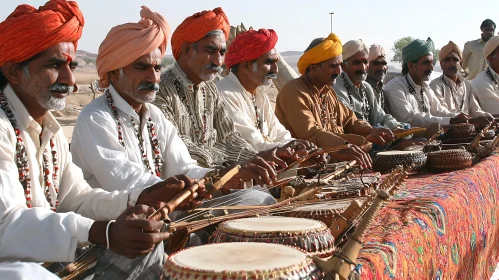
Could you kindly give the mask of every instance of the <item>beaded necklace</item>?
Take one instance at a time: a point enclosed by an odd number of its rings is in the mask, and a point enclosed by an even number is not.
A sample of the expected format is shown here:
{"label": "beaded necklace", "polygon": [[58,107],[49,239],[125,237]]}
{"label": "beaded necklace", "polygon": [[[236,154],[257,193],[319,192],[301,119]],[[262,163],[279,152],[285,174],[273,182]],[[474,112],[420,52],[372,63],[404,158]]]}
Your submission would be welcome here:
{"label": "beaded necklace", "polygon": [[490,67],[488,67],[486,71],[487,76],[492,80],[498,89],[499,89],[499,84],[495,78],[494,77],[490,69]]}
{"label": "beaded necklace", "polygon": [[421,86],[420,97],[421,95],[421,100],[418,99],[417,96],[416,92],[414,88],[411,84],[407,76],[407,75],[404,76],[408,85],[409,91],[416,99],[421,106],[422,108],[422,112],[427,114],[428,110],[427,106],[424,100],[424,90],[423,86]]}
{"label": "beaded necklace", "polygon": [[256,126],[260,131],[263,135],[260,119],[260,117],[258,113],[258,109],[256,103],[256,98],[254,94],[251,94],[251,100],[253,104],[255,112],[256,120],[255,124]]}
{"label": "beaded necklace", "polygon": [[464,102],[465,97],[463,93],[462,99],[460,105],[458,103],[455,95],[457,92],[457,90],[455,94],[454,89],[454,88],[449,85],[445,79],[443,75],[442,78],[442,80],[445,85],[445,86],[449,88],[451,92],[451,95],[453,102],[460,112],[462,112],[463,108]]}
{"label": "beaded necklace", "polygon": [[[203,108],[202,121],[201,119],[202,124],[202,128],[199,127],[194,129],[194,134],[195,132],[196,139],[200,139],[200,135],[202,132],[202,138],[201,142],[206,144],[207,140],[207,119],[206,98],[206,91],[204,87],[201,89],[203,101]],[[196,125],[194,121],[194,104],[191,105],[188,101],[186,95],[184,94],[179,94],[179,96],[182,102],[184,102],[190,116],[190,118],[193,122],[196,127]]]}
{"label": "beaded necklace", "polygon": [[[361,113],[364,122],[369,120],[370,109],[367,98],[367,95],[362,87],[360,87],[359,90],[360,95],[362,100]],[[348,97],[351,108],[354,110],[354,107],[353,98],[350,91],[350,87],[346,79],[344,72],[341,73],[344,84],[345,89],[346,87]]]}
{"label": "beaded necklace", "polygon": [[[142,155],[142,160],[144,165],[151,173],[157,175],[155,176],[161,177],[161,172],[163,163],[160,149],[159,142],[157,139],[155,130],[154,123],[150,117],[148,118],[147,123],[147,127],[149,134],[149,136],[152,147],[155,166],[154,172],[150,165],[144,145],[144,140],[142,134],[139,130],[139,126],[131,116],[130,118],[131,124],[135,131],[135,135],[139,141],[139,145],[138,145]],[[125,144],[123,136],[122,126],[116,106],[115,106],[110,92],[106,89],[105,93],[109,108],[112,110],[113,115],[115,122],[117,126],[118,136],[118,140],[121,145],[125,148]]]}
{"label": "beaded necklace", "polygon": [[[25,191],[26,204],[28,208],[32,208],[31,184],[31,180],[29,172],[29,162],[26,148],[24,144],[24,141],[21,136],[21,132],[14,115],[10,107],[4,94],[0,90],[0,107],[6,114],[15,132],[16,138],[16,156],[15,160],[18,168],[19,180]],[[45,148],[42,156],[43,164],[44,190],[46,198],[49,203],[51,210],[56,211],[57,207],[59,206],[58,195],[59,190],[57,173],[59,169],[57,162],[57,152],[55,151],[55,147],[52,136],[49,142],[51,149],[53,170],[52,173],[52,182],[50,182],[51,172],[49,167],[48,152]],[[55,192],[55,197],[51,196],[50,189],[53,185]],[[55,206],[51,203],[55,200]]]}

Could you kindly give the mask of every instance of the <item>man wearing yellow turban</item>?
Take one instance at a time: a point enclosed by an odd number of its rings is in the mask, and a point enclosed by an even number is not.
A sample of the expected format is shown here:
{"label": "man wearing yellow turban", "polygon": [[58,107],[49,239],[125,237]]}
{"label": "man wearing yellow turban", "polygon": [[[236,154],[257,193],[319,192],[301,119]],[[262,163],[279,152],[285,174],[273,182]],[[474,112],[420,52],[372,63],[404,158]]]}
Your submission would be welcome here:
{"label": "man wearing yellow turban", "polygon": [[[348,142],[359,146],[370,142],[382,145],[392,141],[394,137],[391,131],[385,128],[373,128],[366,122],[358,120],[354,112],[339,102],[335,93],[331,86],[341,73],[342,53],[342,43],[335,34],[331,34],[326,38],[318,38],[313,41],[298,61],[298,69],[302,76],[287,83],[279,93],[276,102],[276,115],[281,123],[290,131],[293,137],[306,140],[324,148],[338,146]],[[365,167],[370,167],[371,161],[368,155],[357,148],[336,153],[334,157],[342,160],[355,159]]]}
{"label": "man wearing yellow turban", "polygon": [[457,113],[464,113],[474,117],[485,115],[491,117],[491,115],[483,111],[477,101],[471,89],[471,81],[465,79],[458,73],[462,69],[463,55],[461,50],[454,42],[450,41],[448,44],[441,48],[439,56],[440,64],[443,72],[442,76],[431,81],[430,86],[440,101],[442,106],[452,112]]}
{"label": "man wearing yellow turban", "polygon": [[434,43],[429,37],[427,40],[422,40],[416,39],[403,48],[402,53],[403,62],[402,69],[402,76],[392,79],[385,87],[385,94],[388,111],[399,121],[406,122],[414,126],[427,127],[435,123],[446,125],[454,123],[469,122],[482,127],[484,119],[474,119],[463,113],[458,113],[452,112],[441,105],[439,100],[429,85],[430,78],[433,71],[433,61]]}
{"label": "man wearing yellow turban", "polygon": [[476,97],[478,102],[483,110],[491,114],[495,117],[499,117],[499,44],[499,36],[494,36],[487,41],[483,50],[483,54],[489,65],[472,81],[472,90]]}

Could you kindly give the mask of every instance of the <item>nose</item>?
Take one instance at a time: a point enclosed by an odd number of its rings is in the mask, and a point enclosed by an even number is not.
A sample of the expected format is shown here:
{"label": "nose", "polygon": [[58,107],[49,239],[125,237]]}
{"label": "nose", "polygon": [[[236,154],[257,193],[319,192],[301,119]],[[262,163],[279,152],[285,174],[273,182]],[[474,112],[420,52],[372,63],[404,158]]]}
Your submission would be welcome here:
{"label": "nose", "polygon": [[145,81],[153,83],[158,84],[160,80],[160,74],[162,74],[153,67],[151,67],[146,71],[145,76]]}
{"label": "nose", "polygon": [[270,69],[270,71],[275,73],[277,74],[279,70],[278,67],[277,63],[273,63]]}
{"label": "nose", "polygon": [[225,55],[220,53],[217,53],[212,57],[211,62],[212,63],[218,66],[222,66],[224,62]]}
{"label": "nose", "polygon": [[69,64],[64,65],[66,66],[60,68],[61,70],[59,71],[58,78],[57,82],[59,83],[66,84],[70,86],[74,86],[75,84],[75,78],[73,72],[70,67]]}

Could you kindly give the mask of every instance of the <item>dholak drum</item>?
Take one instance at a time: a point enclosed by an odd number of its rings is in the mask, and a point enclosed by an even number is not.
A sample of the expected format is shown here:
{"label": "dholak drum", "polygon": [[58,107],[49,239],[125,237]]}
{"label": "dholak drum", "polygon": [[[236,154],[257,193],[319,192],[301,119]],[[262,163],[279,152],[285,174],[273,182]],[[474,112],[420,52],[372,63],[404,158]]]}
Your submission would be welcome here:
{"label": "dholak drum", "polygon": [[327,257],[331,256],[334,249],[334,239],[329,228],[323,222],[307,219],[288,217],[258,217],[254,218],[245,218],[224,222],[212,235],[210,241],[212,243],[243,242],[258,242],[280,244],[292,246],[300,249],[311,255],[315,255],[321,257]]}
{"label": "dholak drum", "polygon": [[178,252],[169,256],[165,263],[162,279],[167,280],[213,279],[232,279],[236,280],[251,279],[291,279],[302,280],[320,279],[324,276],[312,260],[302,251],[298,249],[282,245],[250,242],[243,242],[239,243],[232,243],[212,244],[190,248]]}
{"label": "dholak drum", "polygon": [[447,171],[458,170],[473,166],[472,165],[473,155],[467,151],[463,149],[451,149],[447,150],[436,151],[428,153],[428,157],[427,166],[429,170],[436,171]]}
{"label": "dholak drum", "polygon": [[342,201],[323,203],[318,203],[307,205],[297,207],[288,212],[282,214],[283,216],[292,217],[303,218],[315,220],[323,222],[328,228],[331,227],[333,220],[339,215],[351,204],[351,200],[346,200]]}
{"label": "dholak drum", "polygon": [[473,137],[475,133],[475,126],[471,124],[465,123],[463,123],[459,124],[452,124],[446,134],[449,138],[466,138]]}
{"label": "dholak drum", "polygon": [[400,165],[407,166],[413,164],[415,165],[414,171],[424,166],[427,160],[426,154],[422,151],[385,151],[383,152],[379,152],[373,160],[373,169],[378,172],[385,173],[389,172],[397,166]]}

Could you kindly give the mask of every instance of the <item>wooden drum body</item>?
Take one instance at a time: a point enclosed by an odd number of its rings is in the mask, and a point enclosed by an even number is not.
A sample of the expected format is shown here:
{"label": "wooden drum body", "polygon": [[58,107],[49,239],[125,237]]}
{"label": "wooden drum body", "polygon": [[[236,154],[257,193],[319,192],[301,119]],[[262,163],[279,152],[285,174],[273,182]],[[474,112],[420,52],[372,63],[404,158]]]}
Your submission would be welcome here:
{"label": "wooden drum body", "polygon": [[459,124],[452,124],[446,134],[449,138],[469,138],[474,136],[475,134],[475,129],[474,125],[466,123],[463,123]]}
{"label": "wooden drum body", "polygon": [[427,160],[427,157],[425,153],[421,151],[386,151],[384,152],[379,152],[373,160],[373,169],[378,172],[385,173],[389,172],[393,169],[399,165],[408,166],[414,163],[415,167],[413,170],[416,170],[424,166]]}
{"label": "wooden drum body", "polygon": [[428,153],[428,157],[427,166],[429,170],[436,171],[448,171],[464,169],[464,168],[471,167],[473,162],[473,155],[467,151],[463,149],[450,149],[448,150],[435,151]]}
{"label": "wooden drum body", "polygon": [[298,249],[282,245],[261,243],[245,242],[233,243],[212,244],[196,247],[192,247],[169,256],[165,264],[162,279],[167,280],[215,279],[219,280],[226,279],[236,280],[251,279],[291,279],[302,280],[323,279],[323,274],[317,267],[311,258],[310,258],[302,251]]}
{"label": "wooden drum body", "polygon": [[327,257],[331,256],[334,249],[334,239],[328,227],[323,222],[307,219],[288,217],[258,217],[254,218],[245,218],[224,222],[212,235],[210,241],[212,243],[243,242],[258,242],[280,244],[292,246],[300,249],[311,255],[315,255],[321,257]]}

